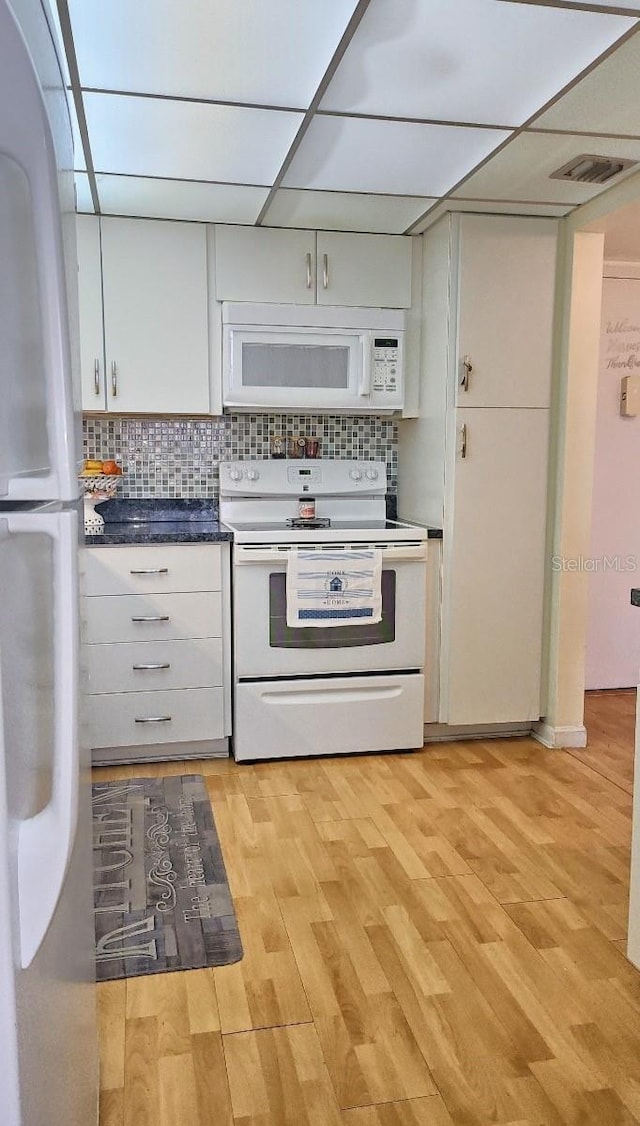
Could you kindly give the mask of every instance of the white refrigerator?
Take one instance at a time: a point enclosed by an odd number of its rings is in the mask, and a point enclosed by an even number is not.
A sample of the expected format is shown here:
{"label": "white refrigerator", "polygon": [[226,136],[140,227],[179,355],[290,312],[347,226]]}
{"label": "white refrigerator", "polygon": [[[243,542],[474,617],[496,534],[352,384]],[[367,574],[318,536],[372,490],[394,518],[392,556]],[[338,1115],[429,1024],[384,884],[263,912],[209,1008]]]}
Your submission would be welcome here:
{"label": "white refrigerator", "polygon": [[0,0],[0,1120],[4,1126],[94,1126],[97,1120],[97,1064],[91,880],[90,766],[79,740],[78,547],[80,534],[77,471],[79,413],[74,390],[74,357],[77,353],[77,309],[72,141],[65,91],[47,12],[38,0]]}

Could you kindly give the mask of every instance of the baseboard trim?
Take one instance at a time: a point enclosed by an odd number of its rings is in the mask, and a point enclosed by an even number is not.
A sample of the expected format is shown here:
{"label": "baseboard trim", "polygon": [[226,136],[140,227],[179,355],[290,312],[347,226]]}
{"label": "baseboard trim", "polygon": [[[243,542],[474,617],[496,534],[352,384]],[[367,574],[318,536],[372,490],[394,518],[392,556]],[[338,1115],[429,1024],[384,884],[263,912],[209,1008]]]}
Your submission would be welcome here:
{"label": "baseboard trim", "polygon": [[587,744],[587,729],[583,726],[573,726],[569,725],[555,727],[543,721],[532,724],[532,736],[545,747],[552,749],[575,748],[584,748]]}

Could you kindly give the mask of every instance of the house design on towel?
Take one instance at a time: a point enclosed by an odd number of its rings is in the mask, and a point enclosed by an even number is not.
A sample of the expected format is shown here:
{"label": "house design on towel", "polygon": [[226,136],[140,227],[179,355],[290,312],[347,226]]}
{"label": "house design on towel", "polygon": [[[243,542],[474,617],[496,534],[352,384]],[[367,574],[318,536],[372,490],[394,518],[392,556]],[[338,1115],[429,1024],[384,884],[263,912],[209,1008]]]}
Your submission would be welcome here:
{"label": "house design on towel", "polygon": [[344,589],[344,581],[337,575],[330,579],[328,586],[329,591],[333,593],[342,593]]}

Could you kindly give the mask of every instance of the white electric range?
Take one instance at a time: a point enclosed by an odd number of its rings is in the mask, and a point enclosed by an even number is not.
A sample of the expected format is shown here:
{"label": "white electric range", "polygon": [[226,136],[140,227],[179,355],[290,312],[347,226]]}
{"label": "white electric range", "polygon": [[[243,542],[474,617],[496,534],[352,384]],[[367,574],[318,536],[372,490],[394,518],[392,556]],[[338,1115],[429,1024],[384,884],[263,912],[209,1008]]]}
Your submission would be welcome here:
{"label": "white electric range", "polygon": [[[233,532],[234,754],[238,761],[414,748],[423,746],[423,726],[427,529],[386,519],[386,465],[380,461],[277,459],[220,463],[220,521]],[[297,549],[336,554],[356,546],[381,552],[382,620],[307,628],[287,625],[287,559]],[[311,500],[315,501],[315,520],[295,521]]]}

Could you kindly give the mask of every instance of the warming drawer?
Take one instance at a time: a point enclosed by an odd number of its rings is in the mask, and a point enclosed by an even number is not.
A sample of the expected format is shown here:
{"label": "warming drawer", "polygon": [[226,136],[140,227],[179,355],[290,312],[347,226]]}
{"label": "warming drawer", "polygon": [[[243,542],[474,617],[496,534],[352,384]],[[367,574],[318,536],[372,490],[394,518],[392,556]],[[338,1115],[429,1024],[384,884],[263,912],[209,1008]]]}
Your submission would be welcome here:
{"label": "warming drawer", "polygon": [[424,676],[414,673],[237,683],[236,688],[236,714],[234,724],[234,756],[239,761],[260,759],[343,754],[367,751],[382,751],[417,748],[423,746],[423,716]]}

